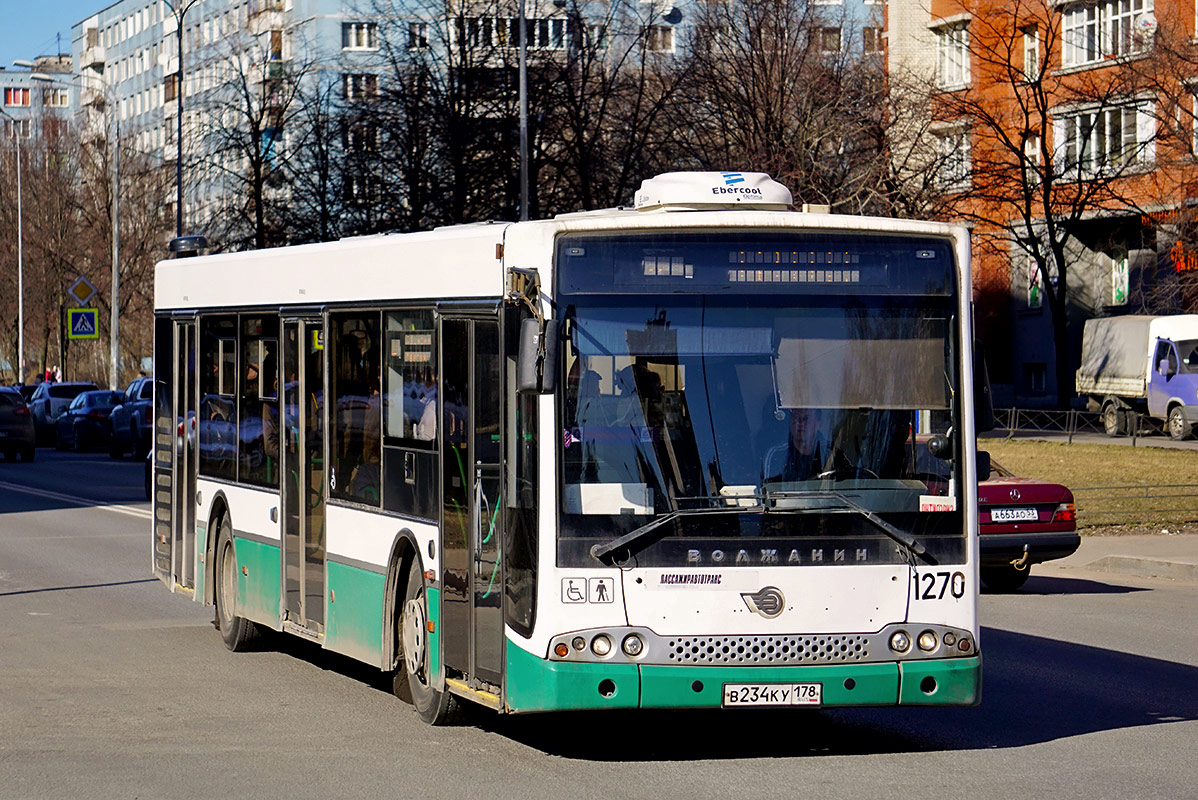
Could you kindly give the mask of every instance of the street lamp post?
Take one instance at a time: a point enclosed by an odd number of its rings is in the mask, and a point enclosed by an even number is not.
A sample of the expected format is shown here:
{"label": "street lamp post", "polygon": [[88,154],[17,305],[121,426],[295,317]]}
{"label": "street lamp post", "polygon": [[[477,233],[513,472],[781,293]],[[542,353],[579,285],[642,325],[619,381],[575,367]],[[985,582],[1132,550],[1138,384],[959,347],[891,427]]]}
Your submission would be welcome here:
{"label": "street lamp post", "polygon": [[529,208],[528,118],[527,75],[527,31],[526,0],[519,0],[518,12],[519,34],[518,90],[519,94],[519,128],[520,208],[520,221],[529,221]]}
{"label": "street lamp post", "polygon": [[16,153],[17,196],[17,255],[18,277],[18,342],[17,357],[18,367],[17,382],[22,385],[25,381],[24,341],[23,264],[23,227],[21,146],[17,120],[0,108],[0,114],[12,121],[14,128],[14,138]]}
{"label": "street lamp post", "polygon": [[[110,122],[111,129],[110,146],[110,172],[112,203],[111,223],[112,227],[110,299],[110,362],[109,366],[110,378],[110,388],[116,390],[120,388],[120,348],[119,315],[120,290],[119,209],[119,112],[109,100],[107,87],[105,87],[105,110]],[[65,83],[49,74],[34,73],[30,76],[33,80],[45,83]]]}
{"label": "street lamp post", "polygon": [[176,180],[177,184],[176,201],[176,237],[183,237],[183,118],[184,100],[184,20],[186,13],[200,0],[165,0],[176,20],[178,75],[176,87],[177,117],[177,137]]}

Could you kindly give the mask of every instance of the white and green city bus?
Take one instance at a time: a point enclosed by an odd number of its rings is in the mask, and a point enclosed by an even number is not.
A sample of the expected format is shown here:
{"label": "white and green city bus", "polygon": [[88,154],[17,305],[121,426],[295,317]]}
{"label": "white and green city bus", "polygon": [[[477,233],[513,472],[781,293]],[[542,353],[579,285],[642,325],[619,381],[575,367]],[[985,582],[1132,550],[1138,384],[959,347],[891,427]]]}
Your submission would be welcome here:
{"label": "white and green city bus", "polygon": [[766,706],[969,705],[980,699],[975,404],[968,233],[947,225],[796,211],[789,191],[760,173],[673,173],[644,181],[633,208],[564,215],[544,221],[477,224],[260,251],[167,260],[157,266],[153,571],[174,590],[216,607],[216,622],[229,649],[245,649],[263,628],[288,632],[395,674],[395,688],[429,723],[449,720],[463,699],[507,713],[560,710]]}

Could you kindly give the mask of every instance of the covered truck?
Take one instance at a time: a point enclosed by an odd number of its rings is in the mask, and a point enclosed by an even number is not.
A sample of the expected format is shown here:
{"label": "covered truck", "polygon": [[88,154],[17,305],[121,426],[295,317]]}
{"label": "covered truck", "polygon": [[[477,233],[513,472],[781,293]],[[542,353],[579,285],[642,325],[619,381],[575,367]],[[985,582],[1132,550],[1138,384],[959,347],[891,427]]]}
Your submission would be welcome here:
{"label": "covered truck", "polygon": [[1146,314],[1089,319],[1084,326],[1081,363],[1076,375],[1076,392],[1089,399],[1089,408],[1101,412],[1105,431],[1110,437],[1129,434],[1133,411],[1162,421],[1171,438],[1179,440],[1190,438],[1198,418],[1198,315],[1151,316]]}

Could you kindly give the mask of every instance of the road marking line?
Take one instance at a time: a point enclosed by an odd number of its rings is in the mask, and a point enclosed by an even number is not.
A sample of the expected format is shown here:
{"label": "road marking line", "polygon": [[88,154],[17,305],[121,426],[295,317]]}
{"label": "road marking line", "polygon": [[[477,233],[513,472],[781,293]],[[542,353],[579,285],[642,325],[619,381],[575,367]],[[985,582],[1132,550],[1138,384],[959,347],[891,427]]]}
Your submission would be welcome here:
{"label": "road marking line", "polygon": [[97,508],[148,520],[152,518],[152,513],[148,510],[119,504],[105,505],[99,501],[91,500],[82,500],[77,497],[7,482],[0,481],[0,488],[49,499],[65,502],[81,507],[88,507]]}

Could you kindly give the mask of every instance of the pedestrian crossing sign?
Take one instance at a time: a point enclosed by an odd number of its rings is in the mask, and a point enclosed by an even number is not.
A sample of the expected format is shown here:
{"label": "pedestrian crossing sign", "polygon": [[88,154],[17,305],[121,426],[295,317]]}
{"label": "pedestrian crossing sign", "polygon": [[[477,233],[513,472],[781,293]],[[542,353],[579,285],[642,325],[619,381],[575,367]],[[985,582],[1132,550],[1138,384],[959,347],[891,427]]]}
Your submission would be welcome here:
{"label": "pedestrian crossing sign", "polygon": [[95,308],[67,309],[68,321],[68,339],[99,339],[99,334],[97,320],[99,311]]}

